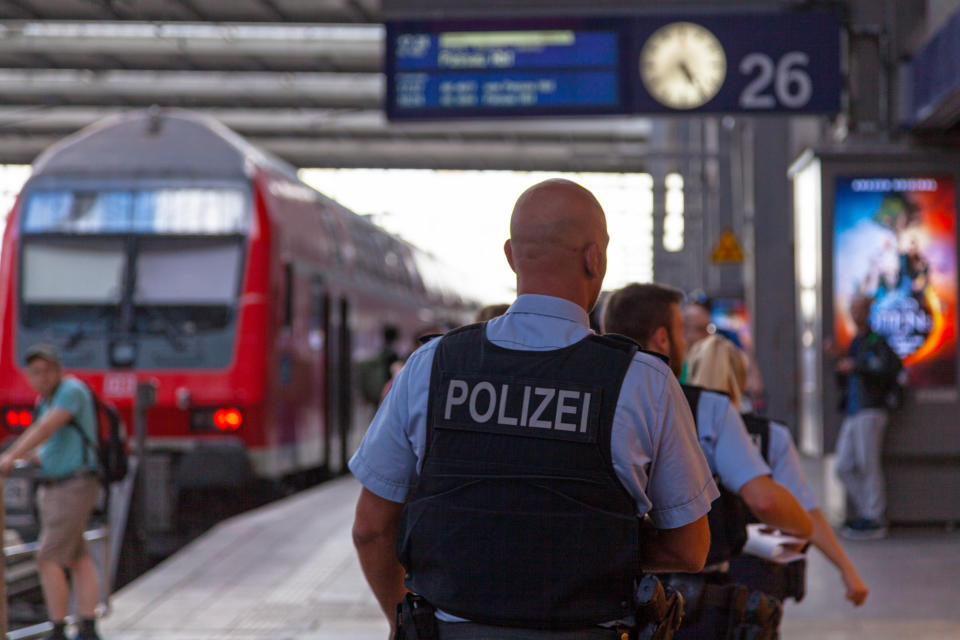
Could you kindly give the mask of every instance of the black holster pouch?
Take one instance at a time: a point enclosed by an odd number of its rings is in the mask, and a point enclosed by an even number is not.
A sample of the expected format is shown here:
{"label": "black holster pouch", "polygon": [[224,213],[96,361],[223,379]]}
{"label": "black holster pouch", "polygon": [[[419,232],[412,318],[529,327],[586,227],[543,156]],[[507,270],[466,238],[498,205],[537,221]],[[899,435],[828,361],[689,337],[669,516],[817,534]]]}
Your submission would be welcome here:
{"label": "black holster pouch", "polygon": [[656,575],[646,574],[641,581],[636,592],[636,622],[633,629],[627,630],[630,640],[671,640],[682,620],[684,608],[684,598],[680,593],[669,587],[665,588]]}
{"label": "black holster pouch", "polygon": [[741,588],[731,612],[730,621],[731,626],[727,638],[731,640],[773,640],[777,638],[782,611],[782,606],[780,601],[759,591],[751,591]]}
{"label": "black holster pouch", "polygon": [[439,633],[435,615],[435,609],[424,597],[408,592],[397,605],[396,622],[396,629],[393,640],[438,640]]}
{"label": "black holster pouch", "polygon": [[789,563],[785,566],[786,582],[786,597],[790,597],[794,598],[796,602],[800,602],[805,596],[806,575],[806,559],[801,559]]}

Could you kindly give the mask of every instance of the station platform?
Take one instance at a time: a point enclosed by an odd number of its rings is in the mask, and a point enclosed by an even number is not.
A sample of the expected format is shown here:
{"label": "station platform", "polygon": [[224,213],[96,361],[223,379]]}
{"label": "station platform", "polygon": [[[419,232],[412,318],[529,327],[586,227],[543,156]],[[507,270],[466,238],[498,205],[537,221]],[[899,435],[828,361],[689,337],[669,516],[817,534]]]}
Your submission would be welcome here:
{"label": "station platform", "polygon": [[[364,580],[350,538],[353,510],[360,488],[354,478],[344,477],[226,521],[117,593],[112,598],[110,615],[101,621],[104,640],[278,640],[386,640],[389,628]],[[871,590],[867,603],[857,610],[846,602],[840,577],[818,551],[810,552],[807,597],[800,604],[787,604],[782,631],[783,640],[872,640],[960,638],[960,532],[941,529],[892,529],[890,538],[880,541],[844,543]]]}

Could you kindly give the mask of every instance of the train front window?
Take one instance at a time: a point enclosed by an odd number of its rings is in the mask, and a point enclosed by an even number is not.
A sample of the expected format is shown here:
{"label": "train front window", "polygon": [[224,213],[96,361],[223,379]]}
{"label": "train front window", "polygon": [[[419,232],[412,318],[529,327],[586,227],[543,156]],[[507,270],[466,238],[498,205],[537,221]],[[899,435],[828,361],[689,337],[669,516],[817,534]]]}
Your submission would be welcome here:
{"label": "train front window", "polygon": [[253,212],[249,185],[226,183],[214,186],[160,184],[146,181],[135,185],[96,185],[80,183],[56,188],[35,187],[25,193],[21,211],[20,313],[23,343],[46,341],[63,346],[63,357],[93,368],[120,366],[111,354],[113,344],[130,345],[135,358],[128,366],[155,368],[182,366],[221,367],[231,358],[247,235],[252,226]]}
{"label": "train front window", "polygon": [[229,323],[238,294],[241,274],[242,245],[239,239],[210,239],[172,240],[168,238],[141,239],[136,254],[135,283],[133,297],[137,330],[168,333],[172,327],[179,334],[188,334],[199,331],[224,327]]}
{"label": "train front window", "polygon": [[81,243],[65,239],[32,239],[24,243],[22,269],[22,300],[24,304],[24,321],[27,326],[44,327],[69,332],[103,330],[117,314],[123,293],[123,278],[125,259],[125,249],[123,241],[111,239],[89,239]]}

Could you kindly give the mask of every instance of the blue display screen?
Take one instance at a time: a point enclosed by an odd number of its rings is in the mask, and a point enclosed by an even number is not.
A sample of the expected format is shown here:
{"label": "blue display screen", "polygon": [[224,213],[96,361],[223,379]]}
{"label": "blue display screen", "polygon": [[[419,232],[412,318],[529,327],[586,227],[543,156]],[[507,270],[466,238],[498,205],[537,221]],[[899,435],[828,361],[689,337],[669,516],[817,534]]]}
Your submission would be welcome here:
{"label": "blue display screen", "polygon": [[414,26],[392,25],[388,32],[388,111],[391,118],[439,117],[503,114],[556,114],[621,113],[626,111],[622,83],[621,36],[615,28],[528,28],[476,30],[430,30]]}
{"label": "blue display screen", "polygon": [[394,43],[397,71],[446,69],[507,70],[552,67],[588,68],[601,66],[614,67],[618,64],[618,35],[609,31],[598,32],[569,30],[533,30],[523,31],[466,32],[433,34],[425,33],[399,33]]}

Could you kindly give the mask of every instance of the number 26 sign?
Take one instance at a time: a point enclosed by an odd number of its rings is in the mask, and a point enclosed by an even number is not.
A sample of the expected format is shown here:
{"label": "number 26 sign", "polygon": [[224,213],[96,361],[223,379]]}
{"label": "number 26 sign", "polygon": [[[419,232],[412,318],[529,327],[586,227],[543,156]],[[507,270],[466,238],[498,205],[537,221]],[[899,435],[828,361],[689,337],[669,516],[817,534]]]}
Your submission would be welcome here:
{"label": "number 26 sign", "polygon": [[641,113],[700,112],[739,113],[789,112],[796,113],[829,113],[839,111],[842,80],[840,69],[840,22],[835,12],[751,13],[673,17],[642,17],[637,20],[634,33],[639,83],[636,100],[636,111]]}

